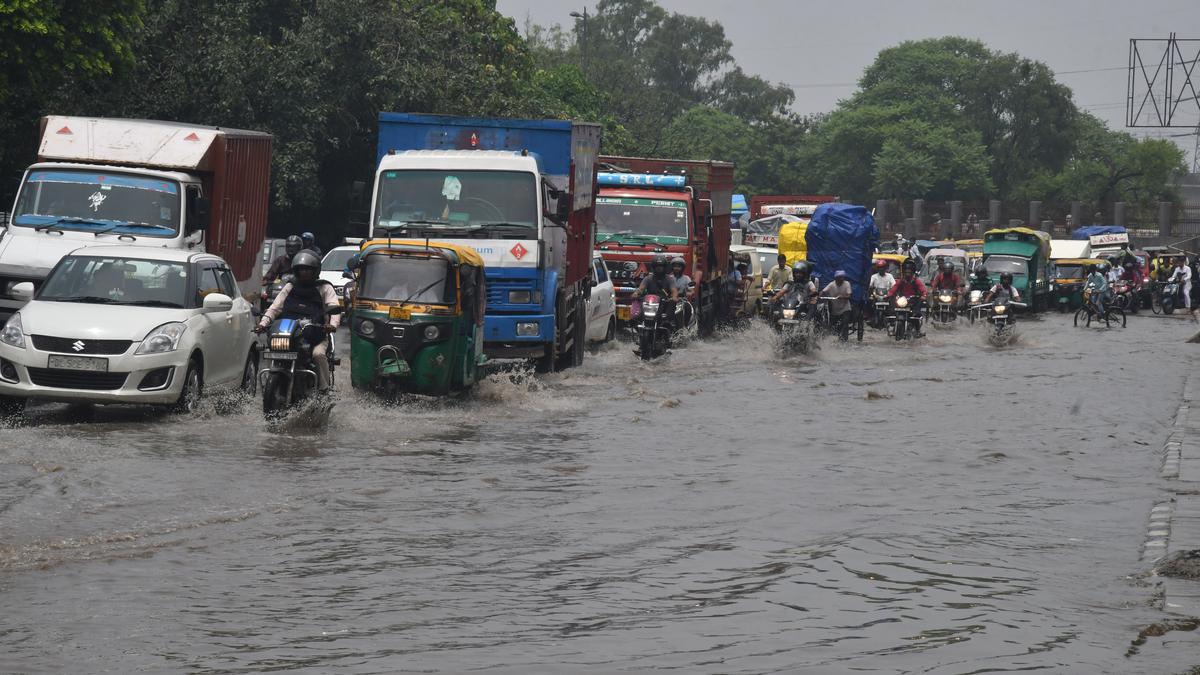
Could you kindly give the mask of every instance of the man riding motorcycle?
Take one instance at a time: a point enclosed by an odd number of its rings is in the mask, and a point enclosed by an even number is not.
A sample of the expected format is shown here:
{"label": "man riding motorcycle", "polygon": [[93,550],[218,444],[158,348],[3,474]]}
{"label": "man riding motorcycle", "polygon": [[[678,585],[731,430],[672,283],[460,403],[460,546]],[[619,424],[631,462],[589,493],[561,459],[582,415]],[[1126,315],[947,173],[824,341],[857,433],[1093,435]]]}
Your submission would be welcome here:
{"label": "man riding motorcycle", "polygon": [[[671,278],[677,290],[679,297],[684,298],[687,294],[692,280],[684,271],[686,267],[686,262],[683,257],[677,256],[671,259]],[[685,303],[684,308],[684,324],[689,326],[691,318],[691,307]]]}
{"label": "man riding motorcycle", "polygon": [[983,300],[984,304],[994,300],[1001,303],[1006,303],[1010,301],[1016,302],[1020,302],[1021,298],[1018,289],[1012,285],[1013,281],[1013,275],[1007,271],[1000,274],[1000,281],[990,289]]}
{"label": "man riding motorcycle", "polygon": [[294,234],[285,239],[285,252],[274,259],[262,279],[263,293],[263,300],[267,299],[267,289],[274,281],[280,278],[291,269],[293,259],[303,248],[302,238]]}
{"label": "man riding motorcycle", "polygon": [[[293,280],[284,285],[272,304],[264,313],[259,323],[253,328],[253,332],[260,334],[266,331],[278,318],[307,319],[318,325],[323,325],[326,334],[333,333],[340,323],[341,313],[329,314],[330,310],[340,307],[332,283],[319,278],[321,260],[309,250],[303,250],[292,259]],[[326,390],[330,387],[328,354],[329,342],[328,337],[313,349],[312,360],[317,373],[319,389]]]}
{"label": "man riding motorcycle", "polygon": [[902,277],[894,283],[887,293],[887,298],[894,298],[898,295],[918,298],[914,312],[919,315],[921,305],[927,297],[928,292],[922,281],[916,277],[916,264],[911,260],[905,260],[902,266]]}
{"label": "man riding motorcycle", "polygon": [[965,285],[961,277],[957,274],[953,263],[947,261],[942,264],[941,269],[935,276],[932,281],[932,286],[934,291],[948,291],[959,294],[957,300],[960,305],[965,299]]}
{"label": "man riding motorcycle", "polygon": [[301,234],[301,238],[304,248],[311,251],[319,258],[323,256],[323,253],[319,246],[316,245],[314,235],[310,232],[304,232]]}
{"label": "man riding motorcycle", "polygon": [[800,294],[800,303],[808,306],[809,310],[817,301],[817,287],[810,279],[810,274],[807,263],[797,262],[792,267],[792,279],[772,296],[770,303],[775,304],[788,294],[794,292]]}

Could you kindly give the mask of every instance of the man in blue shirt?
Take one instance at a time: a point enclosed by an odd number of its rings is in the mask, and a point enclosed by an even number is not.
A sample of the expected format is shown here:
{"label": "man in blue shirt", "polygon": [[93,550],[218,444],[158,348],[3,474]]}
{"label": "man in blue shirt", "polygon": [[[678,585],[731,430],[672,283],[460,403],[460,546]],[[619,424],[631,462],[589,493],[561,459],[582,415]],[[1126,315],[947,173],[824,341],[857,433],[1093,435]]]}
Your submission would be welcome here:
{"label": "man in blue shirt", "polygon": [[1098,270],[1097,265],[1088,265],[1086,269],[1088,276],[1084,287],[1091,290],[1091,295],[1092,301],[1101,315],[1105,314],[1105,308],[1104,303],[1108,294],[1109,286],[1106,276]]}

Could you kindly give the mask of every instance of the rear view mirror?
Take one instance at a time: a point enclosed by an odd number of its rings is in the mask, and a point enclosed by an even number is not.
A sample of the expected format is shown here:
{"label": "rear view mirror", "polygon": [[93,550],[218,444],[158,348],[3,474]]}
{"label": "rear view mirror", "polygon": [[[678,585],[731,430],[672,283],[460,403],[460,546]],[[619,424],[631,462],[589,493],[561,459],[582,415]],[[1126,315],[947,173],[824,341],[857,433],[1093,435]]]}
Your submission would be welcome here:
{"label": "rear view mirror", "polygon": [[229,296],[219,293],[210,293],[203,298],[202,309],[206,312],[215,312],[228,311],[232,310],[233,304],[233,300]]}
{"label": "rear view mirror", "polygon": [[13,298],[20,301],[30,301],[34,294],[35,289],[33,283],[27,281],[18,283],[11,287],[10,293]]}
{"label": "rear view mirror", "polygon": [[565,225],[569,219],[570,215],[570,195],[566,193],[560,193],[557,203],[556,215],[558,220]]}

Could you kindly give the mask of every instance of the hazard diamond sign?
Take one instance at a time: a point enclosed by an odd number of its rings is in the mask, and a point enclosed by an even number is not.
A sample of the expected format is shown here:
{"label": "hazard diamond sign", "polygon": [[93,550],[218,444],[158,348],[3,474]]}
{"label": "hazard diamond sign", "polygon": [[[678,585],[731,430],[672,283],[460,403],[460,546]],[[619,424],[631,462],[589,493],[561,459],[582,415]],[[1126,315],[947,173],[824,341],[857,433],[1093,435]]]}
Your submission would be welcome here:
{"label": "hazard diamond sign", "polygon": [[521,260],[529,251],[519,242],[509,251],[517,260]]}

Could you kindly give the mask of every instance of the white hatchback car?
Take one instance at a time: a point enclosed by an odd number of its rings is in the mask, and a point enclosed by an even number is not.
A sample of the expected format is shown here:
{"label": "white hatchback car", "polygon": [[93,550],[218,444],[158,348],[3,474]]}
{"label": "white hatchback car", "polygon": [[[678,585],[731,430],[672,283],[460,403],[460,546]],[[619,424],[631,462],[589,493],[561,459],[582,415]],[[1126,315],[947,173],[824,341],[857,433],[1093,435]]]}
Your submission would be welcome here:
{"label": "white hatchback car", "polygon": [[345,295],[345,290],[349,280],[342,275],[347,263],[353,255],[359,252],[360,246],[339,246],[325,253],[320,273],[320,278],[331,283],[339,300],[343,307],[348,303]]}
{"label": "white hatchback car", "polygon": [[213,254],[135,246],[97,246],[75,250],[57,264],[35,295],[29,282],[16,285],[13,292],[31,299],[0,329],[0,412],[11,414],[21,411],[27,399],[91,403],[167,404],[182,412],[191,412],[204,389],[241,387],[252,392],[256,381],[257,342],[251,332],[254,320],[249,303],[239,295],[234,276],[226,262]]}
{"label": "white hatchback car", "polygon": [[613,284],[603,260],[597,253],[593,256],[592,267],[592,277],[593,285],[590,296],[587,301],[587,312],[588,316],[587,331],[587,341],[592,342],[605,342],[613,338],[616,329],[615,314],[615,296]]}

